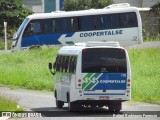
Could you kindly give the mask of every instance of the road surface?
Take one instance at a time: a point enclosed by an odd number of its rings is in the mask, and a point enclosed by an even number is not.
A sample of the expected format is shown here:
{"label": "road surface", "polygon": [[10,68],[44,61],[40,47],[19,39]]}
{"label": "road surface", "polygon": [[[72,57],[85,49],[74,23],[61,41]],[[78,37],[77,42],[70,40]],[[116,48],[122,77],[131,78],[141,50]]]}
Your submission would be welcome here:
{"label": "road surface", "polygon": [[[69,113],[68,108],[66,103],[63,109],[60,109],[56,108],[55,101],[54,97],[52,92],[44,92],[36,91],[21,89],[12,89],[5,87],[0,87],[0,96],[7,97],[5,98],[11,99],[17,101],[18,105],[25,109],[27,111],[33,111],[37,113],[39,113],[40,112],[43,117],[47,117],[54,116],[58,118],[56,119],[60,119],[64,117],[66,118],[64,119],[68,119],[70,120],[71,117],[75,120],[75,118],[78,119],[82,118],[87,119],[87,120],[92,118],[92,120],[102,119],[102,120],[107,118],[112,120],[113,118],[113,114],[116,118],[113,119],[117,119],[124,119],[124,117],[120,115],[126,115],[124,114],[131,115],[133,116],[125,117],[127,119],[128,118],[135,119],[133,118],[144,119],[135,115],[141,115],[146,114],[146,115],[150,114],[154,115],[155,113],[155,116],[153,116],[152,115],[152,120],[158,120],[158,116],[157,118],[156,115],[159,115],[160,117],[160,105],[154,104],[145,103],[135,102],[123,102],[122,109],[122,111],[118,113],[115,114],[111,112],[109,112],[107,108],[97,108],[93,109],[89,108],[84,108],[80,111],[82,112],[70,112]],[[151,117],[146,116],[145,119],[151,120]],[[28,120],[28,118],[23,119],[21,118],[23,120],[27,119]],[[143,112],[145,111],[150,111],[148,112]],[[115,115],[119,115],[118,117]],[[50,119],[52,118],[47,118]]]}

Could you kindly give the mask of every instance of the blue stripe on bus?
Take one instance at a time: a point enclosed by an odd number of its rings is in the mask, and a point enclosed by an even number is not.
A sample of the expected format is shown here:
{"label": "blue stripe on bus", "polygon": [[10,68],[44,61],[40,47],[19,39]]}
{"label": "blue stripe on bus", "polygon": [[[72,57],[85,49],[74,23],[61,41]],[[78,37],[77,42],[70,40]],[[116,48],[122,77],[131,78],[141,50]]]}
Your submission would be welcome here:
{"label": "blue stripe on bus", "polygon": [[65,38],[66,37],[72,37],[74,34],[74,32],[70,32],[68,33],[64,33],[50,34],[43,34],[31,36],[24,37],[22,38],[21,47],[28,47],[34,45],[41,45],[39,46],[44,45],[55,45],[62,44],[57,40],[62,36],[60,35],[66,34]]}
{"label": "blue stripe on bus", "polygon": [[93,90],[124,90],[126,89],[127,77],[127,73],[103,73],[97,80],[98,82],[95,87],[91,89]]}

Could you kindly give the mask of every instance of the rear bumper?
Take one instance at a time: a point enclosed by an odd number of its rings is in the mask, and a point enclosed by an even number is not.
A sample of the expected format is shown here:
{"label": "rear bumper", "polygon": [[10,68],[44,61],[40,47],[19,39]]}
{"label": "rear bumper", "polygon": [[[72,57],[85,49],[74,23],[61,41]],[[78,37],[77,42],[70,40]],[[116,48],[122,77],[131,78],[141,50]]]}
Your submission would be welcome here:
{"label": "rear bumper", "polygon": [[94,100],[97,101],[117,101],[115,100],[120,101],[127,101],[131,100],[131,95],[125,95],[127,94],[123,95],[84,95],[84,94],[80,96],[80,95],[77,94],[76,98],[71,100],[74,101],[79,101],[77,100],[86,101],[91,101],[89,100],[94,101]]}

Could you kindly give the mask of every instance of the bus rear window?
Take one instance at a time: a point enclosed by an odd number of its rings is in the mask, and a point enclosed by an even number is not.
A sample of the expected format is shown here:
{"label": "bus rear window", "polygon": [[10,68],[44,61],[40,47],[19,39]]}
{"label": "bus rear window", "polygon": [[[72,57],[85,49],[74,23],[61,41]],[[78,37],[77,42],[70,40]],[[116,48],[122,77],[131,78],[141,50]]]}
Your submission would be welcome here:
{"label": "bus rear window", "polygon": [[122,73],[127,72],[127,68],[126,55],[124,50],[123,49],[111,48],[87,48],[89,49],[84,49],[82,53],[82,73],[107,73],[105,72],[114,73]]}

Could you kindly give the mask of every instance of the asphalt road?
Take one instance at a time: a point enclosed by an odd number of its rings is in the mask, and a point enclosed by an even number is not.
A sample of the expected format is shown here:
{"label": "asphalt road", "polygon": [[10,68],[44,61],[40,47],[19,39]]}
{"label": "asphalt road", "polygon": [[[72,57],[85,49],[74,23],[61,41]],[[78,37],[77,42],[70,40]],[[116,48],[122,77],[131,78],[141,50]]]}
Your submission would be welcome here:
{"label": "asphalt road", "polygon": [[[50,117],[47,119],[52,119],[51,116],[57,117],[55,118],[57,119],[61,119],[65,117],[65,119],[69,119],[70,120],[71,118],[75,120],[76,119],[90,119],[94,120],[101,119],[121,119],[123,118],[124,119],[124,115],[126,115],[129,117],[125,117],[125,119],[133,119],[135,118],[140,119],[144,119],[144,118],[140,117],[143,115],[152,115],[154,116],[149,116],[145,117],[145,119],[145,120],[147,119],[150,120],[152,117],[152,120],[160,120],[160,118],[156,117],[158,114],[160,117],[160,105],[154,104],[145,103],[135,102],[123,102],[122,109],[122,111],[117,113],[109,112],[107,108],[94,108],[96,109],[90,108],[84,108],[80,111],[82,112],[70,112],[69,113],[68,108],[66,103],[63,109],[60,109],[56,108],[55,101],[54,97],[52,92],[44,92],[28,90],[21,89],[17,89],[17,90],[4,87],[0,87],[0,96],[6,97],[6,98],[14,100],[18,102],[18,105],[25,109],[27,111],[33,111],[37,113],[39,113],[44,117]],[[35,119],[41,119],[39,118],[21,118],[22,120]],[[139,116],[136,115],[141,115]],[[115,116],[117,117],[112,117]]]}

